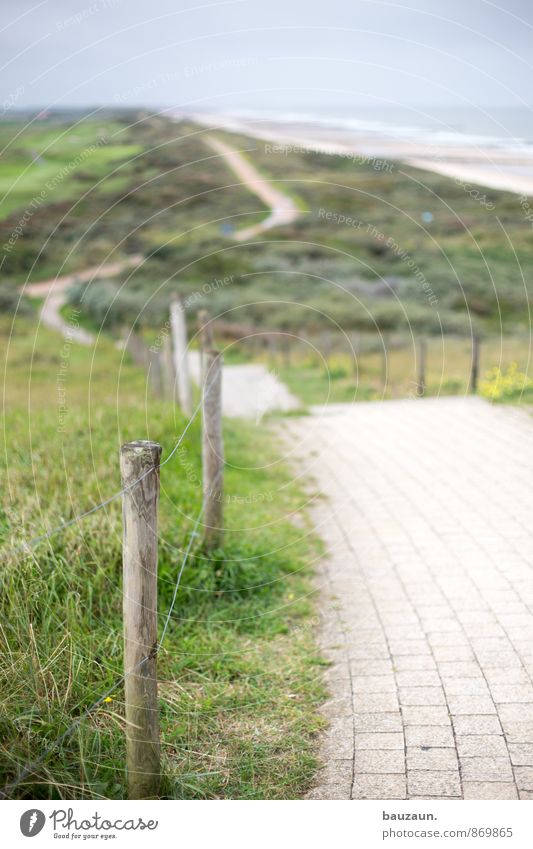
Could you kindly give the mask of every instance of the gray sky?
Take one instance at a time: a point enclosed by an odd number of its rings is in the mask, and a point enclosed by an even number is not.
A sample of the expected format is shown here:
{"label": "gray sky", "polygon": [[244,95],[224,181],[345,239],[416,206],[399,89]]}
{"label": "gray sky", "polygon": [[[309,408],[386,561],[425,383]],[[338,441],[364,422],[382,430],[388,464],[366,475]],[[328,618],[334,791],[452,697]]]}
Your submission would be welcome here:
{"label": "gray sky", "polygon": [[0,63],[3,67],[0,106],[49,106],[115,104],[204,109],[348,109],[353,105],[521,106],[533,103],[533,5],[530,0],[504,0],[503,4],[472,0],[405,0],[396,3],[355,0],[233,0],[204,3],[198,0],[65,0],[1,0]]}

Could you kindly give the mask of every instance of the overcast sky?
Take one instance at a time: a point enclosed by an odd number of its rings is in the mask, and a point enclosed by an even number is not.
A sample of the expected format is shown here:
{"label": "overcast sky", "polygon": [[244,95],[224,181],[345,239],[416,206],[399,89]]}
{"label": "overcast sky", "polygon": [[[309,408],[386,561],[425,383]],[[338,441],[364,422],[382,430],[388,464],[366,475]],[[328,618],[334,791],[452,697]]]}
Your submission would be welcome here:
{"label": "overcast sky", "polygon": [[0,63],[3,67],[1,104],[24,106],[126,104],[193,109],[349,109],[352,105],[530,106],[533,102],[533,3],[529,0],[505,0],[500,4],[477,0],[404,0],[397,2],[349,0],[233,0],[203,4],[200,0],[43,0],[1,0]]}

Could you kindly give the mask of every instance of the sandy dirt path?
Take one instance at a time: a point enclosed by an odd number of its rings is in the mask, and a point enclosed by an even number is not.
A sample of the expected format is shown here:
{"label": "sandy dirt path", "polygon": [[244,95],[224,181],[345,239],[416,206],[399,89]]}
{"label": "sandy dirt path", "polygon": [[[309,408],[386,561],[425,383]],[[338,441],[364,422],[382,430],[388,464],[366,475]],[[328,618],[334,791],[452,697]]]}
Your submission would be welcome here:
{"label": "sandy dirt path", "polygon": [[134,255],[129,259],[97,266],[78,272],[40,282],[27,284],[23,289],[23,293],[30,297],[45,297],[40,314],[40,318],[43,324],[50,328],[59,332],[66,338],[84,345],[89,345],[93,343],[95,336],[84,329],[64,320],[60,312],[66,301],[66,290],[76,282],[85,282],[98,278],[115,276],[125,269],[140,265],[144,259],[142,255]]}
{"label": "sandy dirt path", "polygon": [[213,150],[224,157],[229,167],[248,189],[259,197],[271,210],[267,218],[256,224],[237,231],[233,234],[233,238],[238,241],[243,241],[254,237],[272,228],[289,224],[298,218],[299,212],[293,200],[287,195],[275,188],[273,184],[260,175],[253,165],[246,160],[239,152],[220,140],[212,136],[207,136],[203,139]]}
{"label": "sandy dirt path", "polygon": [[533,420],[525,411],[492,405],[477,398],[447,398],[338,405],[284,424],[302,461],[299,471],[310,473],[327,500],[317,498],[314,512],[315,526],[327,545],[327,556],[319,574],[322,651],[331,664],[327,674],[331,698],[323,708],[330,725],[320,749],[324,766],[310,797],[397,799],[412,798],[533,799],[533,525],[531,521],[531,482],[533,478]]}

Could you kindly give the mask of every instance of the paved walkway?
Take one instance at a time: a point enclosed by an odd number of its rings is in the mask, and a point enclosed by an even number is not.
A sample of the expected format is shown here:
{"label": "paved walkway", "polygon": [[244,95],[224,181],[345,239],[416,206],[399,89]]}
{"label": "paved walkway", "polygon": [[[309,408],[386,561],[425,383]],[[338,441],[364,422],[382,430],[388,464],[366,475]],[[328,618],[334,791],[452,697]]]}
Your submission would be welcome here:
{"label": "paved walkway", "polygon": [[[300,403],[289,391],[273,371],[269,371],[263,364],[225,365],[223,369],[222,380],[222,400],[223,414],[230,417],[238,417],[252,419],[257,423],[268,413],[274,411],[289,411],[299,407]],[[199,385],[201,378],[201,367],[200,354],[196,351],[190,351],[188,355],[189,368],[192,379]]]}
{"label": "paved walkway", "polygon": [[257,224],[236,231],[232,237],[237,241],[243,241],[257,236],[269,229],[279,226],[283,226],[292,223],[299,215],[298,209],[292,198],[280,191],[260,174],[254,166],[243,157],[241,153],[215,137],[207,136],[203,139],[210,147],[225,158],[229,167],[249,190],[258,196],[271,210],[267,218]]}
{"label": "paved walkway", "polygon": [[497,407],[475,398],[401,401],[338,406],[286,424],[298,455],[305,458],[302,469],[316,478],[316,487],[329,497],[316,501],[315,523],[329,552],[320,574],[323,652],[332,662],[327,674],[331,697],[323,708],[330,724],[321,744],[324,765],[310,798],[533,798],[533,420],[525,411]]}

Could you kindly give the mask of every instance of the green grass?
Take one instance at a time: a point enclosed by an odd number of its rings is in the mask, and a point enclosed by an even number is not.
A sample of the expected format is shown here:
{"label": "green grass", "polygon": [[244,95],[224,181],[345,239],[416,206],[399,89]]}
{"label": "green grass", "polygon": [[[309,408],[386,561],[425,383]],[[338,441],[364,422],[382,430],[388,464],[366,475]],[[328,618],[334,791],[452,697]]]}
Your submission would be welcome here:
{"label": "green grass", "polygon": [[[109,143],[100,147],[55,190],[25,226],[24,235],[4,257],[3,278],[14,283],[50,276],[60,269],[76,270],[112,256],[143,252],[148,261],[129,278],[126,293],[116,294],[125,277],[94,288],[94,297],[86,299],[84,308],[98,324],[112,301],[107,324],[112,328],[140,313],[142,323],[155,329],[165,320],[170,292],[201,293],[194,309],[204,307],[231,322],[266,329],[283,329],[310,335],[319,331],[339,332],[339,328],[362,333],[426,334],[470,337],[473,327],[487,335],[523,333],[528,328],[528,302],[533,296],[531,229],[516,194],[485,189],[493,210],[481,205],[453,180],[394,162],[390,171],[375,171],[371,164],[314,153],[271,154],[263,142],[233,134],[217,133],[238,150],[264,175],[294,198],[302,214],[292,225],[268,231],[250,244],[237,244],[223,234],[220,225],[230,220],[237,229],[262,219],[266,210],[256,197],[238,183],[227,165],[202,142],[207,129],[150,117],[134,123],[107,118],[82,121],[78,125],[43,122],[24,131],[3,158],[0,176],[19,204],[0,224],[0,242],[8,239],[37,186],[38,171],[70,160],[103,132]],[[45,165],[32,165],[17,184],[16,180],[35,151],[44,151]],[[359,220],[357,228],[326,218],[323,212]],[[203,289],[210,280],[233,275],[232,285]],[[16,133],[17,125],[0,125],[0,136],[6,141]],[[415,274],[420,273],[436,299],[432,300]],[[423,225],[422,213],[432,212],[432,224]]]}
{"label": "green grass", "polygon": [[[131,283],[131,288],[141,287],[146,291],[160,286],[168,275],[164,301],[176,287],[175,275],[180,266],[161,266],[178,255],[183,242],[189,248],[199,243],[222,242],[221,224],[237,212],[248,225],[265,216],[265,206],[246,189],[238,186],[229,169],[202,144],[198,128],[158,118],[129,122],[124,118],[115,120],[92,118],[73,123],[43,122],[26,127],[13,123],[0,124],[0,251],[3,276],[14,283],[47,278],[55,274],[82,269],[111,258],[115,259],[134,253],[156,254]],[[9,244],[20,225],[24,233]],[[213,261],[212,277],[219,271]]]}
{"label": "green grass", "polygon": [[[419,340],[394,337],[385,340],[387,347],[386,356],[376,337],[360,336],[355,357],[346,341],[343,349],[331,352],[319,337],[313,340],[317,350],[312,356],[307,347],[295,345],[288,362],[281,354],[273,357],[260,354],[255,357],[277,374],[305,405],[406,398],[417,394],[420,357]],[[443,338],[428,338],[426,349],[426,396],[459,395],[469,392],[472,351],[471,343],[464,338],[448,336]],[[500,368],[504,373],[514,362],[525,376],[531,372],[529,337],[523,334],[513,336],[491,337],[482,340],[480,350],[479,383],[492,368]],[[511,393],[524,403],[531,393],[530,386],[524,392],[524,378]]]}
{"label": "green grass", "polygon": [[[77,198],[82,184],[94,184],[103,180],[97,191],[109,192],[111,188],[107,183],[107,174],[119,164],[127,161],[143,151],[142,144],[121,143],[123,127],[117,122],[104,122],[92,119],[71,125],[62,125],[51,130],[46,122],[18,128],[14,133],[12,125],[0,126],[0,149],[2,153],[0,173],[0,218],[4,218],[27,204],[44,190],[48,199],[56,203]],[[55,185],[52,191],[47,186],[48,181]]]}
{"label": "green grass", "polygon": [[[59,432],[57,380],[64,341],[26,319],[18,320],[8,345],[9,325],[4,319],[0,324],[7,360],[6,411],[2,458],[4,483],[0,522],[0,539],[4,559],[1,572],[0,771],[2,785],[16,777],[22,765],[33,760],[122,673],[120,500],[24,553],[9,554],[11,548],[96,504],[119,488],[118,451],[123,440],[146,437],[160,441],[167,456],[185,422],[174,407],[146,396],[145,377],[104,338],[94,352],[73,346],[66,356],[64,432]],[[303,795],[315,768],[314,737],[321,723],[314,710],[324,694],[312,630],[311,574],[318,543],[290,519],[305,499],[279,458],[276,436],[266,428],[225,422],[226,475],[224,548],[208,558],[197,546],[186,568],[158,667],[164,781],[162,793],[167,798],[291,798]],[[99,707],[16,791],[17,798],[122,798],[125,794],[123,692],[119,685],[108,704]],[[197,421],[184,441],[184,448],[161,472],[159,568],[159,610],[162,618],[169,606],[183,550],[200,504],[200,433]]]}

